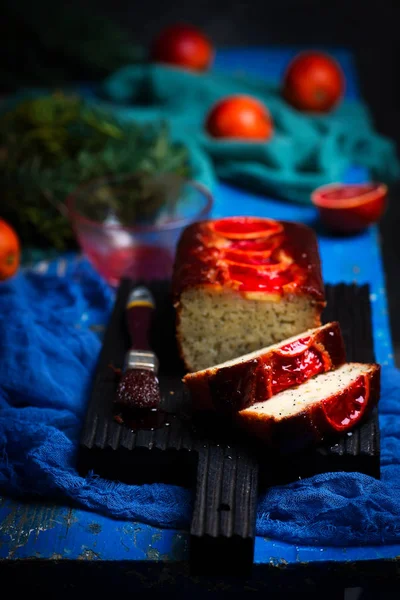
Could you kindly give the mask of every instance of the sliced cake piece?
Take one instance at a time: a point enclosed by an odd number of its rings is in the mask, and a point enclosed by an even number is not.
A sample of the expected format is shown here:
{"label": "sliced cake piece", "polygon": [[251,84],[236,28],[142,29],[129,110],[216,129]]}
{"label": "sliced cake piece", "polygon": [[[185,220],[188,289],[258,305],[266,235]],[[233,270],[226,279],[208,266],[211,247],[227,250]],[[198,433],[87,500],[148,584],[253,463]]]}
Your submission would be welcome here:
{"label": "sliced cake piece", "polygon": [[378,403],[380,392],[380,366],[376,364],[346,363],[335,370],[318,375],[297,387],[282,391],[267,401],[259,402],[235,415],[238,426],[248,431],[251,435],[262,439],[267,446],[280,449],[292,448],[294,449],[322,441],[325,437],[350,431]]}
{"label": "sliced cake piece", "polygon": [[182,379],[189,389],[194,410],[214,410],[231,413],[247,408],[257,402],[266,401],[272,396],[290,387],[298,385],[317,374],[326,372],[344,363],[346,359],[344,344],[339,324],[334,322],[309,330],[279,343],[201,371],[188,374]]}
{"label": "sliced cake piece", "polygon": [[320,325],[320,317],[325,301],[317,239],[313,230],[305,225],[256,217],[232,217],[199,222],[185,228],[178,245],[172,281],[172,289],[177,318],[176,329],[178,345],[187,371],[197,371],[259,349]]}

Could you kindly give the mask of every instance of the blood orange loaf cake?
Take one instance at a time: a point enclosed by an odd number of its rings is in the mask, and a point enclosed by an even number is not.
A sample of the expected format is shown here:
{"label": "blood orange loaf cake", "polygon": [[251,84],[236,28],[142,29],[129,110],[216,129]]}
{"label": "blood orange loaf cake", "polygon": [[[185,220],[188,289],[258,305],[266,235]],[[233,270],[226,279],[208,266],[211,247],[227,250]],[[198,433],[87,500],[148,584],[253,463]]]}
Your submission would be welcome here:
{"label": "blood orange loaf cake", "polygon": [[332,371],[318,375],[297,387],[290,388],[277,394],[268,400],[257,403],[235,415],[236,423],[252,436],[259,438],[268,446],[276,448],[297,448],[320,442],[327,436],[348,432],[377,405],[380,395],[380,364],[347,363]]}
{"label": "blood orange loaf cake", "polygon": [[334,322],[309,330],[282,342],[212,367],[188,374],[182,379],[189,389],[194,410],[214,410],[231,413],[239,411],[256,403],[267,400],[276,394],[290,387],[298,385],[320,373],[329,371],[344,363],[346,359],[343,339],[338,322]]}
{"label": "blood orange loaf cake", "polygon": [[177,339],[182,358],[188,371],[197,371],[259,349],[320,325],[320,317],[325,301],[317,239],[313,230],[305,225],[255,217],[233,217],[195,223],[184,230],[178,245],[172,281],[172,288],[177,317]]}

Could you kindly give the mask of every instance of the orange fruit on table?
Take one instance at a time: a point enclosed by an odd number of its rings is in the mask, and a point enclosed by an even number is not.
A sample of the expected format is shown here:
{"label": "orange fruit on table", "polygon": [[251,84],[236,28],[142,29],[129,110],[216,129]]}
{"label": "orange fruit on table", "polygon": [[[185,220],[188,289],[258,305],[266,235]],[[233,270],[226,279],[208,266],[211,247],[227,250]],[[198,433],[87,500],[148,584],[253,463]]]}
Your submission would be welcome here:
{"label": "orange fruit on table", "polygon": [[283,96],[289,104],[302,111],[323,113],[329,111],[335,107],[343,97],[345,86],[345,79],[343,71],[335,59],[327,54],[319,52],[304,52],[299,54],[291,61],[284,76],[283,85]]}
{"label": "orange fruit on table", "polygon": [[385,211],[387,202],[387,186],[382,183],[367,182],[360,184],[332,184],[316,188],[311,197],[312,203],[317,207],[322,222],[326,228],[332,231],[347,233],[356,233],[379,221]]}
{"label": "orange fruit on table", "polygon": [[0,219],[0,281],[3,281],[15,274],[19,267],[20,261],[20,244],[19,239],[13,228],[7,223],[4,220]]}
{"label": "orange fruit on table", "polygon": [[272,119],[266,106],[255,97],[243,95],[225,97],[215,104],[211,109],[206,118],[206,129],[211,136],[218,138],[232,138],[260,140],[267,140],[272,136],[273,130]]}
{"label": "orange fruit on table", "polygon": [[273,123],[269,112],[265,105],[257,99],[246,95],[237,95],[224,98],[214,105],[207,116],[205,125],[206,129],[211,136],[218,138],[234,138],[263,141],[269,140],[273,133]]}
{"label": "orange fruit on table", "polygon": [[215,52],[210,40],[202,31],[191,25],[179,24],[168,27],[161,31],[158,36],[154,39],[151,49],[150,56],[152,61],[169,64],[188,69],[198,71],[204,71],[209,68],[213,60]]}

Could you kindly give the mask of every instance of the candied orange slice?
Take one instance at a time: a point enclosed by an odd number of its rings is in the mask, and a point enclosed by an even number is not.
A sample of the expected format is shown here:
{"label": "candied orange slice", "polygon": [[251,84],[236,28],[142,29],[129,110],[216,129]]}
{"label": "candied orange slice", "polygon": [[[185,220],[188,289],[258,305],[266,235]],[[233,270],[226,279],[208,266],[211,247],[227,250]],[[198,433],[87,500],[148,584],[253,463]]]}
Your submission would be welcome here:
{"label": "candied orange slice", "polygon": [[344,395],[340,402],[334,397],[323,403],[323,409],[328,420],[334,429],[338,431],[347,430],[361,419],[364,413],[368,403],[369,393],[369,381],[363,374],[353,383],[350,390]]}
{"label": "candied orange slice", "polygon": [[283,356],[292,357],[302,354],[310,346],[311,336],[306,336],[306,337],[298,339],[283,346],[275,350],[276,354]]}
{"label": "candied orange slice", "polygon": [[228,250],[222,254],[222,259],[225,260],[228,265],[237,265],[246,266],[252,269],[256,269],[260,272],[268,273],[274,271],[286,270],[293,262],[293,259],[283,251],[279,251],[274,257],[261,254],[256,255],[236,252],[232,253]]}
{"label": "candied orange slice", "polygon": [[273,220],[254,217],[248,217],[243,216],[239,217],[231,217],[220,219],[210,223],[210,227],[214,232],[223,237],[236,240],[245,240],[269,237],[283,230],[283,226],[279,223]]}
{"label": "candied orange slice", "polygon": [[270,292],[275,291],[281,292],[284,285],[290,283],[293,279],[292,274],[288,271],[282,271],[281,269],[274,271],[268,270],[266,271],[259,268],[254,268],[250,266],[232,263],[228,265],[228,277],[236,288],[242,291],[246,291],[253,290]]}
{"label": "candied orange slice", "polygon": [[244,252],[251,254],[270,254],[277,248],[283,244],[284,238],[282,235],[275,235],[266,238],[259,239],[241,240],[234,240],[230,241],[229,246],[229,250],[233,252],[233,251]]}

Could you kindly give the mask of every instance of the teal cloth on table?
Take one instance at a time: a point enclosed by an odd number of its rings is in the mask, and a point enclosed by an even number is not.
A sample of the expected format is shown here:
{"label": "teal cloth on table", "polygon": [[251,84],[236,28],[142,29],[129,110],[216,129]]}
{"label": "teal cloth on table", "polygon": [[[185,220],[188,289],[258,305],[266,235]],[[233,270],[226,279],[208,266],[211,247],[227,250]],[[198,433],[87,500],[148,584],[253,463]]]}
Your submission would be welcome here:
{"label": "teal cloth on table", "polygon": [[[312,190],[321,185],[335,181],[342,181],[350,167],[359,166],[367,169],[371,178],[389,183],[399,177],[400,169],[393,141],[376,134],[368,109],[362,102],[345,100],[331,113],[323,115],[312,115],[300,112],[289,106],[281,96],[277,85],[260,80],[222,74],[214,72],[199,74],[160,65],[137,65],[123,67],[103,81],[91,99],[110,109],[120,120],[141,122],[168,121],[173,138],[186,142],[192,149],[197,146],[211,158],[218,177],[228,181],[292,201],[309,203]],[[204,130],[205,118],[212,105],[222,97],[240,93],[250,94],[265,103],[271,113],[274,124],[274,135],[268,142],[246,142],[211,138]]]}

